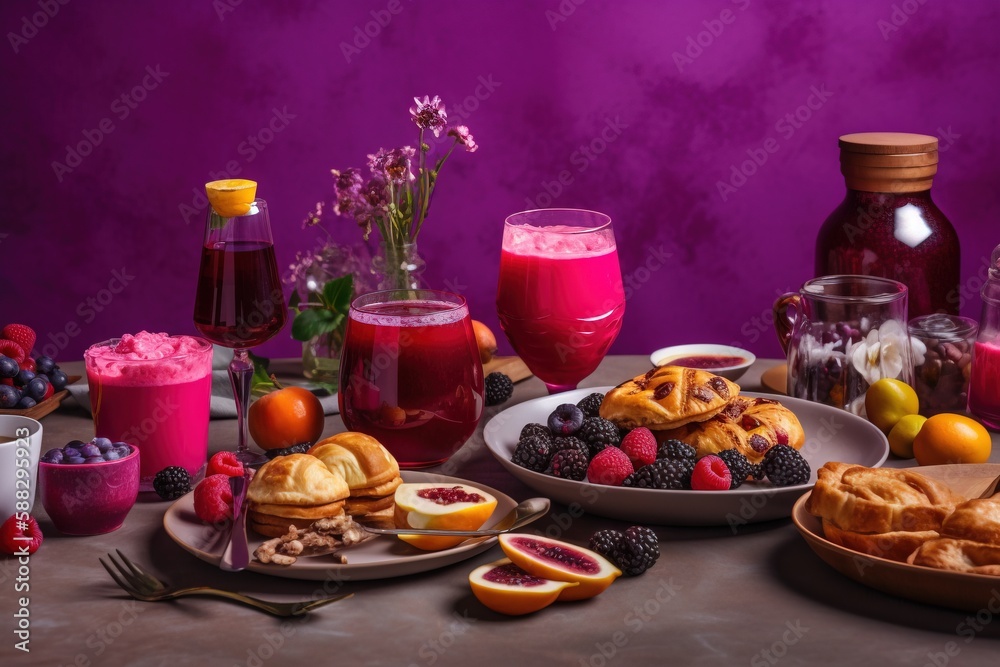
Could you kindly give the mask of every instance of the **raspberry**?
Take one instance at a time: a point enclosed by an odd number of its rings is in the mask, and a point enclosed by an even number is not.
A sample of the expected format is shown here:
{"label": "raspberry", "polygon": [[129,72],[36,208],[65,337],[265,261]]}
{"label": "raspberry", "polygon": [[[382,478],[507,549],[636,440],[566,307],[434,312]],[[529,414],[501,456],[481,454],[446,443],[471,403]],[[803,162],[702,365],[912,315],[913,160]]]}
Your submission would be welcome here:
{"label": "raspberry", "polygon": [[649,464],[656,460],[657,454],[657,443],[655,437],[649,429],[644,427],[639,427],[630,432],[621,442],[621,448],[629,458],[636,469]]}
{"label": "raspberry", "polygon": [[808,483],[811,472],[810,466],[797,450],[787,445],[776,445],[767,451],[761,465],[768,480],[776,486],[782,487]]}
{"label": "raspberry", "polygon": [[23,324],[12,324],[5,325],[0,333],[0,338],[16,342],[24,352],[25,358],[29,356],[34,347],[36,339],[36,334],[32,328]]}
{"label": "raspberry", "polygon": [[177,466],[170,466],[159,471],[154,478],[153,485],[155,491],[160,498],[164,500],[174,500],[191,491],[190,478],[187,472],[184,468]]}
{"label": "raspberry", "polygon": [[513,390],[513,384],[510,378],[505,374],[498,372],[493,372],[486,376],[485,381],[485,399],[486,405],[491,406],[500,404],[506,401],[512,396]]}
{"label": "raspberry", "polygon": [[589,549],[603,556],[612,562],[617,565],[619,556],[618,555],[624,541],[624,535],[619,531],[610,529],[606,529],[595,532],[590,539],[588,545]]}
{"label": "raspberry", "polygon": [[670,439],[661,444],[657,452],[657,459],[682,460],[689,460],[693,463],[697,457],[697,452],[694,447],[676,439]]}
{"label": "raspberry", "polygon": [[718,453],[718,455],[726,464],[730,471],[731,477],[730,488],[734,489],[740,486],[751,476],[753,467],[742,453],[735,449],[728,449]]}
{"label": "raspberry", "polygon": [[9,517],[0,527],[0,551],[12,555],[22,553],[22,549],[26,549],[28,554],[33,554],[38,550],[43,540],[43,534],[36,520],[31,516],[24,513],[17,513]]}
{"label": "raspberry", "polygon": [[205,473],[206,477],[216,474],[222,474],[231,477],[238,477],[243,476],[244,472],[243,466],[237,458],[235,453],[230,451],[222,451],[215,454],[210,458]]}
{"label": "raspberry", "polygon": [[582,411],[585,417],[598,417],[601,404],[603,402],[604,394],[600,393],[592,393],[577,403],[577,407]]}
{"label": "raspberry", "polygon": [[591,456],[595,455],[600,451],[609,446],[619,446],[621,439],[617,426],[608,420],[598,417],[591,417],[584,420],[582,425],[574,435],[587,445]]}
{"label": "raspberry", "polygon": [[577,481],[581,481],[586,477],[588,470],[588,457],[579,450],[570,448],[556,451],[552,456],[549,466],[546,472],[555,477]]}
{"label": "raspberry", "polygon": [[655,532],[649,528],[642,526],[632,526],[625,531],[618,551],[616,563],[626,576],[636,576],[643,573],[655,564],[659,556],[659,540]]}
{"label": "raspberry", "polygon": [[551,440],[553,436],[547,426],[539,423],[529,423],[523,427],[519,435],[519,441],[524,439],[529,436],[534,435],[538,435],[543,436]]}
{"label": "raspberry", "polygon": [[631,462],[626,454],[617,447],[609,447],[596,454],[589,464],[587,471],[587,478],[592,483],[614,486],[620,486],[623,482],[634,470]]}
{"label": "raspberry", "polygon": [[731,476],[730,471],[724,460],[715,455],[707,455],[700,459],[696,464],[691,477],[691,489],[696,490],[730,490]]}
{"label": "raspberry", "polygon": [[204,522],[212,524],[220,523],[232,518],[232,510],[233,498],[228,476],[221,474],[216,474],[204,478],[196,487],[194,493],[194,509],[198,518]]}
{"label": "raspberry", "polygon": [[668,490],[681,490],[689,488],[693,466],[692,462],[661,459],[642,467],[624,481],[623,486],[629,487]]}
{"label": "raspberry", "polygon": [[27,354],[17,342],[0,338],[0,354],[9,357],[19,364],[21,364],[25,359]]}
{"label": "raspberry", "polygon": [[536,472],[544,472],[550,463],[552,449],[549,442],[543,438],[536,436],[531,436],[518,443],[513,452],[511,459],[517,465]]}

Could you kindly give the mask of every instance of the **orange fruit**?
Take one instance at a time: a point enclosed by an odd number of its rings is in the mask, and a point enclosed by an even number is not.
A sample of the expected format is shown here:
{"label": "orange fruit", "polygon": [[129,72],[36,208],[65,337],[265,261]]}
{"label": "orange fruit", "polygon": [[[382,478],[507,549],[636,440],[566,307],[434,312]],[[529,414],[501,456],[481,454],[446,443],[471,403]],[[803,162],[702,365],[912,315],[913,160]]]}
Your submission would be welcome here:
{"label": "orange fruit", "polygon": [[318,398],[305,388],[292,386],[273,391],[261,397],[251,404],[248,413],[248,423],[249,433],[258,446],[265,450],[286,448],[301,443],[313,443],[319,439],[325,425],[324,411]]}
{"label": "orange fruit", "polygon": [[928,418],[913,441],[913,450],[915,458],[920,465],[934,465],[954,463],[983,463],[988,461],[991,453],[991,438],[989,432],[978,422],[962,415],[947,413],[941,413]]}
{"label": "orange fruit", "polygon": [[[398,528],[439,529],[448,530],[477,530],[490,518],[497,504],[496,498],[478,488],[468,485],[451,485],[435,483],[404,483],[395,490],[394,524]],[[449,548],[470,538],[463,536],[454,537],[418,535],[398,535],[400,539],[422,550],[433,551]]]}
{"label": "orange fruit", "polygon": [[225,179],[205,183],[206,194],[212,209],[224,218],[236,217],[247,214],[250,209],[250,204],[254,201],[256,194],[257,182],[244,179]]}
{"label": "orange fruit", "polygon": [[492,331],[483,323],[476,320],[472,320],[472,325],[480,355],[481,363],[486,364],[492,359],[497,350],[497,341]]}
{"label": "orange fruit", "polygon": [[516,566],[508,559],[502,559],[475,569],[469,574],[469,582],[474,595],[484,606],[496,612],[511,615],[522,615],[535,612],[555,602],[563,590],[570,587],[578,586],[578,582],[569,582],[548,580],[530,575]]}

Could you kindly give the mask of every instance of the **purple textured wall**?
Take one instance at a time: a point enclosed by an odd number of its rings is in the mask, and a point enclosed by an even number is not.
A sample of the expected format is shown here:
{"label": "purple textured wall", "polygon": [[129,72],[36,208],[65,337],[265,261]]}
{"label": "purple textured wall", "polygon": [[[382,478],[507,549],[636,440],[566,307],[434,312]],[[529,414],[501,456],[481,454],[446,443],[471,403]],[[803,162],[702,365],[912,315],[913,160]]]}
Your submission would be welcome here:
{"label": "purple textured wall", "polygon": [[[317,238],[300,227],[305,211],[331,191],[330,168],[363,165],[366,152],[416,141],[407,110],[413,95],[441,94],[454,117],[465,117],[482,149],[455,156],[447,166],[420,244],[431,286],[457,285],[471,301],[474,316],[496,327],[494,300],[503,218],[533,205],[594,208],[614,219],[624,275],[633,287],[616,353],[643,353],[666,344],[700,341],[735,342],[770,357],[780,354],[768,319],[773,298],[811,277],[816,229],[843,196],[836,140],[844,132],[889,130],[931,133],[943,139],[934,197],[959,231],[963,249],[964,313],[978,317],[978,277],[992,247],[1000,241],[996,70],[1000,60],[1000,11],[993,0],[950,3],[918,0],[775,2],[736,0],[601,3],[581,0],[491,2],[379,0],[349,2],[224,0],[147,3],[36,0],[4,3],[0,11],[2,82],[0,265],[0,319],[27,321],[63,360],[78,358],[87,344],[139,328],[193,333],[191,318],[203,214],[185,214],[204,182],[224,171],[256,180],[270,205],[281,269]],[[284,332],[261,349],[266,355],[298,355],[299,346]],[[767,156],[748,178],[732,176],[749,158]],[[356,231],[344,220],[343,239]]]}

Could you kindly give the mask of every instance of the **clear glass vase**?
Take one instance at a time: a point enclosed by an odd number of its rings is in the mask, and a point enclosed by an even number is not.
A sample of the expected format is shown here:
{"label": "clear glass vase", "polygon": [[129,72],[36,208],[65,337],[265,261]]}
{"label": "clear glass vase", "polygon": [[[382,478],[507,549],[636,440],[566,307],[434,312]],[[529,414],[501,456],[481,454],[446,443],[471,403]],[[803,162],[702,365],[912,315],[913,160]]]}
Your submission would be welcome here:
{"label": "clear glass vase", "polygon": [[333,331],[316,336],[303,344],[302,364],[304,376],[312,380],[332,385],[336,388],[339,378],[340,358],[343,347],[344,335],[344,327],[339,327]]}
{"label": "clear glass vase", "polygon": [[388,244],[384,242],[380,244],[380,252],[372,261],[372,270],[379,281],[378,290],[401,289],[418,289],[423,286],[422,275],[426,265],[423,259],[418,255],[417,243]]}

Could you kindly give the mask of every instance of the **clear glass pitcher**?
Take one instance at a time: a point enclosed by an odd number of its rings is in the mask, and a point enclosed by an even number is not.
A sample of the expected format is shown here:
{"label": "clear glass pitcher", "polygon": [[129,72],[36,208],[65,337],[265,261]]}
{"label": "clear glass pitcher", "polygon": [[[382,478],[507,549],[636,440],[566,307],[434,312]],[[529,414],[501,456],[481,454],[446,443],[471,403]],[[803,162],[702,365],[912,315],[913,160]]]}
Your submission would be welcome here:
{"label": "clear glass pitcher", "polygon": [[789,395],[838,407],[859,415],[864,415],[864,397],[869,385],[882,378],[896,378],[912,385],[913,371],[910,342],[907,330],[907,289],[904,284],[890,279],[856,275],[833,275],[816,278],[805,283],[799,292],[782,295],[774,304],[774,318],[777,335],[788,359],[787,387]]}

